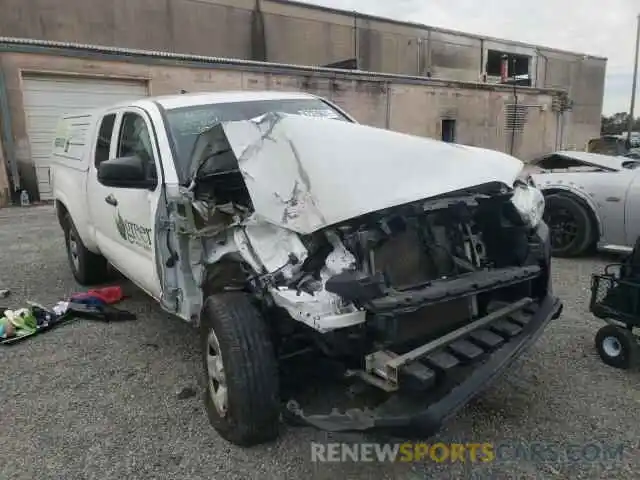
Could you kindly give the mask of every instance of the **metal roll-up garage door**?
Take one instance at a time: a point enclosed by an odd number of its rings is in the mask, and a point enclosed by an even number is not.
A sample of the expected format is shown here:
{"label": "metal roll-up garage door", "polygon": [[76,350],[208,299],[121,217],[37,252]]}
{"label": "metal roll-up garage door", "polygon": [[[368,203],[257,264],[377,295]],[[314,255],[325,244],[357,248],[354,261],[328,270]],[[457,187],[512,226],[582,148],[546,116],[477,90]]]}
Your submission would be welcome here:
{"label": "metal roll-up garage door", "polygon": [[25,75],[23,79],[23,95],[27,132],[29,140],[31,157],[36,169],[39,192],[41,200],[52,199],[52,193],[49,174],[49,160],[58,120],[63,114],[89,110],[143,97],[148,95],[147,83],[143,81],[130,81],[61,76]]}

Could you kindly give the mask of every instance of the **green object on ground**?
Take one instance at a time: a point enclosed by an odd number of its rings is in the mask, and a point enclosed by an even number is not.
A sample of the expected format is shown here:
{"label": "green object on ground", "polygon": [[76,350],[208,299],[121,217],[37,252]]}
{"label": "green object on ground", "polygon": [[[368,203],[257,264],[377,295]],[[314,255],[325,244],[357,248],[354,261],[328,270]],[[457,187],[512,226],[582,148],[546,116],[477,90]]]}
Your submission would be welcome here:
{"label": "green object on ground", "polygon": [[15,328],[15,335],[20,336],[32,334],[37,330],[37,320],[29,308],[23,308],[18,310],[6,310],[2,319],[2,321],[9,321]]}
{"label": "green object on ground", "polygon": [[[56,318],[54,322],[37,325],[37,320],[30,309],[22,309],[15,311],[7,311],[5,317],[0,318],[0,331],[7,332],[6,325],[9,322],[13,327],[13,331],[11,335],[5,336],[0,335],[0,345],[5,345],[12,344],[33,336],[37,334],[50,329],[74,319],[71,315],[64,314]],[[9,312],[9,319],[6,315]]]}

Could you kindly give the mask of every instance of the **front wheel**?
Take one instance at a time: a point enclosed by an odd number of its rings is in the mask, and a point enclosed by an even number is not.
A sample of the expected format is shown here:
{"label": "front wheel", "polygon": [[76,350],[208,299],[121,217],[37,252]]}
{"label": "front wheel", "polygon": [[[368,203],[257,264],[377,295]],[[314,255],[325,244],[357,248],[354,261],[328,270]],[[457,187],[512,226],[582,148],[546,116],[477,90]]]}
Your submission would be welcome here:
{"label": "front wheel", "polygon": [[277,362],[266,324],[246,294],[240,293],[211,294],[205,301],[201,321],[201,341],[206,385],[204,402],[210,423],[223,438],[239,446],[250,446],[272,440],[278,436],[280,415],[279,382]]}

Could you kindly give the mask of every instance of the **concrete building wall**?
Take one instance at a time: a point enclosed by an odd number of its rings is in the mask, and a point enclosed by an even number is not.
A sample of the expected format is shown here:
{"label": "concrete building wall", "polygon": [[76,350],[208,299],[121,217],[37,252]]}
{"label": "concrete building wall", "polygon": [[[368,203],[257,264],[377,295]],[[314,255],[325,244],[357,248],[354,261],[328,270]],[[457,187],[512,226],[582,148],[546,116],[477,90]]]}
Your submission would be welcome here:
{"label": "concrete building wall", "polygon": [[251,15],[253,1],[165,0],[4,0],[0,17],[0,33],[5,36],[116,46],[130,48],[192,53],[205,55],[247,58],[251,55]]}
{"label": "concrete building wall", "polygon": [[429,49],[430,53],[430,61],[426,68],[430,70],[433,78],[449,78],[462,81],[479,81],[482,73],[482,43],[480,39],[438,32],[433,32],[430,37]]}
{"label": "concrete building wall", "polygon": [[565,90],[573,104],[572,109],[565,114],[562,132],[562,143],[565,148],[571,148],[584,149],[586,143],[589,139],[599,135],[604,96],[605,78],[605,66],[603,60],[576,55],[571,55],[540,49],[538,53],[537,70],[538,86],[548,88]]}
{"label": "concrete building wall", "polygon": [[[541,113],[535,90],[519,92],[518,103],[526,102],[528,128],[513,139],[503,137],[504,105],[515,100],[506,100],[507,90],[500,90],[499,100],[492,89],[467,90],[454,83],[446,92],[430,88],[392,84],[391,88],[393,127],[439,137],[440,118],[447,115],[456,117],[460,141],[501,149],[509,142],[514,144],[513,152],[527,159],[531,152],[567,148],[582,149],[589,139],[599,135],[604,87],[606,60],[543,47],[456,32],[279,0],[4,0],[0,22],[0,35],[86,44],[304,65],[324,65],[356,58],[360,70],[461,82],[496,83],[500,77],[487,75],[488,58],[493,51],[527,56],[532,87],[565,90],[571,99],[572,109],[560,116],[549,109]],[[363,81],[289,78],[245,72],[242,76],[242,88],[268,88],[317,89],[320,94],[334,97],[367,123],[383,126],[381,112],[387,112],[386,103],[381,100],[382,82],[375,81],[370,85]],[[217,69],[197,69],[182,77],[149,70],[136,65],[137,74],[150,79],[153,92],[220,88],[237,75]],[[28,147],[21,136],[14,132],[15,140],[11,147],[22,158],[28,158]],[[95,63],[88,62],[82,73],[110,74]],[[13,106],[21,104],[14,84],[8,94]],[[66,67],[55,65],[55,70],[64,72]],[[20,128],[20,113],[15,113],[16,121]],[[405,105],[399,118],[398,105]],[[413,117],[421,121],[415,123],[406,119]],[[418,105],[429,105],[425,111]],[[532,128],[542,128],[533,134]]]}
{"label": "concrete building wall", "polygon": [[599,133],[600,112],[596,112],[602,100],[606,60],[516,42],[500,40],[389,20],[359,14],[277,0],[4,0],[0,24],[0,35],[123,47],[306,65],[324,65],[356,57],[362,70],[410,75],[429,75],[434,78],[464,81],[479,81],[485,72],[489,50],[530,56],[532,84],[538,87],[558,88],[570,91],[575,107],[575,128],[568,129],[573,137],[567,143],[580,143]]}
{"label": "concrete building wall", "polygon": [[[512,102],[512,89],[504,86],[477,86],[431,80],[416,80],[335,72],[322,72],[301,68],[275,72],[253,66],[182,63],[176,60],[140,56],[126,61],[101,59],[91,51],[75,52],[75,56],[64,56],[45,49],[42,53],[0,53],[0,59],[8,101],[14,149],[10,154],[17,163],[22,181],[35,199],[36,180],[29,145],[23,100],[22,75],[52,74],[121,79],[134,79],[146,81],[151,95],[178,93],[182,88],[188,91],[243,90],[273,90],[306,91],[330,99],[348,111],[361,123],[402,132],[440,138],[442,119],[456,119],[457,142],[510,152],[510,136],[504,133],[504,106]],[[554,149],[557,116],[551,110],[554,92],[519,88],[519,102],[530,106],[526,124],[522,133],[517,134],[513,154],[525,159]],[[0,175],[0,192],[6,182]],[[0,172],[7,172],[3,165]]]}

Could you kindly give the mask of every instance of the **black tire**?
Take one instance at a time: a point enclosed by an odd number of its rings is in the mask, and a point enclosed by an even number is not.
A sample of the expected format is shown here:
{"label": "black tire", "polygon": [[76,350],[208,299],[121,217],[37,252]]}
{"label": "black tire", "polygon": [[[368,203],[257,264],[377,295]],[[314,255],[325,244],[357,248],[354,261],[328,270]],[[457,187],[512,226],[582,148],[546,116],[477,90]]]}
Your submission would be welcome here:
{"label": "black tire", "polygon": [[[274,440],[278,437],[280,422],[279,376],[277,362],[267,325],[246,294],[240,293],[211,294],[205,301],[201,319],[201,339],[205,386],[205,408],[211,424],[222,437],[233,444],[246,447]],[[220,366],[224,373],[222,382],[211,380],[208,364],[213,358],[218,359],[219,354],[222,362]],[[212,397],[220,389],[220,385],[226,386],[226,408],[217,407]],[[218,345],[212,347],[212,333]]]}
{"label": "black tire", "polygon": [[63,221],[64,234],[68,260],[73,276],[80,285],[86,286],[95,285],[103,283],[109,279],[108,261],[102,256],[89,251],[84,245],[69,214],[66,214]]}
{"label": "black tire", "polygon": [[640,359],[640,346],[637,339],[631,330],[613,325],[606,325],[597,332],[595,340],[595,345],[599,355],[604,363],[610,366],[621,369],[629,369],[637,366]]}
{"label": "black tire", "polygon": [[587,209],[578,201],[565,194],[554,194],[546,197],[544,220],[550,229],[551,241],[551,254],[556,257],[575,257],[585,254],[594,242],[595,238],[595,227]]}

